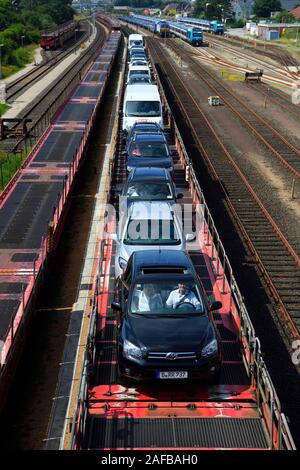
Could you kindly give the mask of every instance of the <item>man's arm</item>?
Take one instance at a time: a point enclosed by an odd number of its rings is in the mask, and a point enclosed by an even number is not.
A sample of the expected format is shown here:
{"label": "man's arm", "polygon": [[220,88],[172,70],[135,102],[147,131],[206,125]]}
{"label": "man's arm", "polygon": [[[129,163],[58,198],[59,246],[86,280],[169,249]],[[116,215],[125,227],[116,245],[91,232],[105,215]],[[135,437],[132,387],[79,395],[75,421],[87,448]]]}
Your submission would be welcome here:
{"label": "man's arm", "polygon": [[173,307],[174,301],[174,291],[173,291],[171,292],[170,293],[168,299],[166,301],[166,305],[169,307]]}

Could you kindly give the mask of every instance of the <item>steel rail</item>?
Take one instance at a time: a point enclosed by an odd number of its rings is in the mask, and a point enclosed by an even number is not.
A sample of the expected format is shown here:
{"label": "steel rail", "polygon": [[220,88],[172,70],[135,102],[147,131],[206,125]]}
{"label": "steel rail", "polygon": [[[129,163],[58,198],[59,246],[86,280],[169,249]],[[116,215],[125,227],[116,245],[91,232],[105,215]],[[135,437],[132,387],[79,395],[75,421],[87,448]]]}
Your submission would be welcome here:
{"label": "steel rail", "polygon": [[258,92],[262,94],[266,97],[268,101],[270,101],[275,104],[289,113],[294,117],[299,120],[300,118],[300,107],[299,107],[291,102],[291,97],[289,99],[279,92],[274,88],[262,82],[258,84],[252,83],[249,85],[254,88]]}
{"label": "steel rail", "polygon": [[7,101],[24,90],[30,85],[34,83],[39,79],[48,73],[52,66],[58,64],[71,53],[79,47],[79,45],[86,41],[88,36],[88,32],[86,29],[83,36],[74,44],[66,50],[60,51],[55,55],[47,60],[24,75],[20,77],[13,82],[7,85],[6,91],[8,91],[25,82],[25,83],[9,94],[7,96]]}

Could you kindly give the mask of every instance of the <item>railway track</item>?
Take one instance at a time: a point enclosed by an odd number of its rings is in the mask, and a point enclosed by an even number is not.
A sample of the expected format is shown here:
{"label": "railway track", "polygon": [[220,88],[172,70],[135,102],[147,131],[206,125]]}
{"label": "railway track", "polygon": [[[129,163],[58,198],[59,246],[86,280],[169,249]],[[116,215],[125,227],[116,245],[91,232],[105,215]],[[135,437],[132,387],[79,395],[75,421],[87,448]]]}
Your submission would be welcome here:
{"label": "railway track", "polygon": [[[107,36],[107,33],[103,26],[97,24],[97,37],[93,43],[87,48],[86,52],[78,57],[65,71],[62,75],[61,75],[47,87],[43,91],[38,97],[29,104],[18,116],[20,119],[31,119],[31,123],[28,125],[29,141],[25,146],[31,148],[31,136],[37,141],[42,134],[50,122],[55,113],[65,100],[72,89],[81,78],[84,72],[92,61],[101,47]],[[17,139],[3,141],[4,148],[7,147],[10,152],[18,151],[18,147],[24,142],[24,137]],[[10,127],[13,131],[19,126],[17,124]]]}
{"label": "railway track", "polygon": [[278,90],[265,84],[266,83],[260,82],[262,83],[248,83],[253,88],[259,93],[260,93],[264,96],[266,100],[271,102],[278,106],[281,110],[283,109],[287,112],[294,118],[298,120],[300,119],[300,106],[292,103],[291,96],[286,95]]}
{"label": "railway track", "polygon": [[262,44],[258,42],[255,43],[255,46],[250,44],[248,40],[228,38],[223,36],[222,38],[214,37],[212,41],[211,38],[206,35],[206,39],[210,41],[220,44],[230,44],[236,46],[241,47],[250,51],[254,53],[254,58],[256,54],[268,57],[285,67],[293,66],[299,70],[300,65],[298,61],[295,59],[287,52],[280,50],[280,47],[272,45]]}
{"label": "railway track", "polygon": [[295,178],[300,179],[300,150],[290,143],[284,135],[276,129],[265,119],[257,113],[232,91],[228,88],[218,79],[198,62],[195,58],[183,53],[181,47],[169,40],[167,44],[178,56],[188,64],[195,74],[200,76],[202,81],[211,89],[213,93],[219,96],[224,104],[235,114],[242,123],[246,127],[257,137],[288,170]]}
{"label": "railway track", "polygon": [[88,37],[88,32],[86,22],[82,24],[83,29],[79,35],[78,33],[78,40],[74,41],[72,45],[60,51],[56,51],[48,58],[41,64],[37,66],[24,75],[20,77],[13,82],[7,85],[6,89],[7,93],[7,101],[9,102],[13,99],[17,98],[21,94],[36,82],[46,75],[51,69],[67,57],[71,53],[77,49]]}
{"label": "railway track", "polygon": [[[155,63],[159,64],[164,78],[168,83],[193,135],[194,139],[204,158],[214,179],[219,181],[223,189],[227,204],[252,253],[277,306],[277,311],[284,329],[288,331],[289,337],[300,339],[300,317],[299,313],[300,305],[298,292],[300,288],[300,258],[286,239],[284,235],[245,176],[236,163],[232,156],[225,147],[189,90],[185,80],[180,76],[170,59],[167,58],[161,45],[156,41],[149,38],[148,43],[151,54]],[[197,161],[193,161],[194,168],[197,173]],[[205,77],[205,70],[201,67],[201,72]]]}

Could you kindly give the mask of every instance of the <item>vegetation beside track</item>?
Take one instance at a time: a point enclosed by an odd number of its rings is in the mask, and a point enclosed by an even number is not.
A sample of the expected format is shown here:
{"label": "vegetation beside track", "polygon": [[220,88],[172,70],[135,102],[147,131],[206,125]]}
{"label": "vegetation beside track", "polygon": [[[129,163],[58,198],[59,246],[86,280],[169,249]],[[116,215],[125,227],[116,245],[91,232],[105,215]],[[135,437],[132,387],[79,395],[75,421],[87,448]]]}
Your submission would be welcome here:
{"label": "vegetation beside track", "polygon": [[54,28],[58,25],[73,18],[73,10],[71,6],[72,0],[16,0],[13,6],[11,0],[0,0],[0,34],[1,60],[4,76],[10,75],[25,65],[33,60],[34,49],[39,41],[40,34],[44,29]]}

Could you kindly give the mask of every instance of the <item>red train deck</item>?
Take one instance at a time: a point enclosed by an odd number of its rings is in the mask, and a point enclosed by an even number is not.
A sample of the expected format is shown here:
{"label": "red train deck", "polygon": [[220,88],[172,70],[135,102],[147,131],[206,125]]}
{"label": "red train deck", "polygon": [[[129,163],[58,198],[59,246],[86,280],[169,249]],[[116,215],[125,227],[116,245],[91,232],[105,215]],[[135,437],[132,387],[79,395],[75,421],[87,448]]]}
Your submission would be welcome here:
{"label": "red train deck", "polygon": [[54,122],[44,135],[41,141],[32,152],[25,167],[17,173],[10,185],[2,192],[0,203],[0,340],[4,346],[0,349],[0,363],[1,367],[0,384],[1,396],[0,409],[7,393],[6,379],[10,360],[10,353],[23,323],[28,321],[27,315],[33,291],[39,280],[39,275],[49,247],[49,223],[52,223],[53,240],[58,238],[64,208],[67,204],[73,186],[74,176],[78,169],[98,107],[104,93],[120,39],[120,33],[114,33],[104,47],[105,52],[101,51],[95,62],[102,74],[101,80],[90,80],[89,75],[92,65],[82,82],[78,84],[69,100],[57,116]]}

